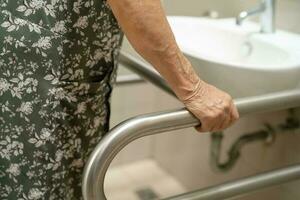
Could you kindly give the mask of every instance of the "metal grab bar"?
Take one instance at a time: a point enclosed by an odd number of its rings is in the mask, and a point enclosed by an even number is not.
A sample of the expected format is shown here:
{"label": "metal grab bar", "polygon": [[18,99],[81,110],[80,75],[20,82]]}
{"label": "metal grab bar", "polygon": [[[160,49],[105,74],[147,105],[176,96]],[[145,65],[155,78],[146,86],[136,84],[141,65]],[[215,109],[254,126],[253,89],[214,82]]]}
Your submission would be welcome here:
{"label": "metal grab bar", "polygon": [[267,172],[241,179],[236,181],[232,181],[227,183],[211,187],[205,189],[192,192],[165,199],[166,200],[216,200],[225,199],[233,197],[261,189],[289,182],[300,178],[300,164],[295,165]]}
{"label": "metal grab bar", "polygon": [[142,77],[146,80],[150,82],[159,88],[166,92],[172,96],[176,97],[176,95],[174,93],[167,84],[165,80],[151,67],[146,64],[142,61],[131,55],[130,54],[123,51],[121,51],[120,54],[119,59],[120,63],[128,69],[134,72]]}
{"label": "metal grab bar", "polygon": [[144,82],[145,80],[139,76],[135,74],[130,74],[128,75],[123,75],[117,76],[116,83],[116,84],[120,85],[124,84],[128,84],[135,83]]}
{"label": "metal grab bar", "polygon": [[[106,200],[103,187],[106,172],[111,162],[118,152],[125,146],[134,140],[149,135],[160,133],[167,131],[189,127],[199,124],[199,121],[190,113],[185,109],[182,109],[173,111],[157,113],[139,116],[125,121],[114,128],[106,135],[96,147],[89,158],[85,166],[83,177],[82,188],[83,195],[85,200]],[[241,116],[248,114],[286,109],[300,106],[300,89],[264,95],[242,99],[236,100],[235,103]],[[244,192],[251,191],[252,187],[243,190]],[[207,198],[211,200],[216,198]]]}

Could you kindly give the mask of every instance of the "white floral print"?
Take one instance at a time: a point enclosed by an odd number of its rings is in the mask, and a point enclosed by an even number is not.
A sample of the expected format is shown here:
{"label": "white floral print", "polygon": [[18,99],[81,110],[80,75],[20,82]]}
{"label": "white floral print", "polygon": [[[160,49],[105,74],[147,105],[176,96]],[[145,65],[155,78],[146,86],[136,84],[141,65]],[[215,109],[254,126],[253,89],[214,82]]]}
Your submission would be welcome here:
{"label": "white floral print", "polygon": [[8,175],[16,176],[20,175],[20,171],[19,166],[18,164],[11,164],[10,167],[5,171],[8,173],[10,174]]}
{"label": "white floral print", "polygon": [[81,187],[81,181],[84,165],[89,155],[108,129],[110,111],[109,100],[116,74],[117,60],[123,34],[108,5],[105,0],[76,0],[72,1],[66,0],[0,0],[0,200],[82,200]]}
{"label": "white floral print", "polygon": [[28,199],[32,200],[36,200],[40,199],[43,195],[43,191],[42,193],[39,189],[36,188],[32,188],[34,189],[30,189],[28,196]]}
{"label": "white floral print", "polygon": [[30,102],[22,102],[21,106],[18,108],[17,109],[18,112],[21,112],[21,114],[27,115],[31,114],[33,110],[32,103]]}
{"label": "white floral print", "polygon": [[55,25],[51,30],[51,31],[56,32],[61,34],[65,34],[67,31],[67,30],[66,26],[65,21],[59,21],[55,23]]}
{"label": "white floral print", "polygon": [[83,17],[79,17],[77,21],[73,26],[73,27],[77,27],[83,29],[85,29],[88,25],[88,17],[86,16],[81,16]]}
{"label": "white floral print", "polygon": [[41,48],[44,50],[46,50],[50,48],[51,48],[52,44],[51,43],[51,38],[49,37],[42,37],[35,43],[33,43],[32,47],[36,47]]}

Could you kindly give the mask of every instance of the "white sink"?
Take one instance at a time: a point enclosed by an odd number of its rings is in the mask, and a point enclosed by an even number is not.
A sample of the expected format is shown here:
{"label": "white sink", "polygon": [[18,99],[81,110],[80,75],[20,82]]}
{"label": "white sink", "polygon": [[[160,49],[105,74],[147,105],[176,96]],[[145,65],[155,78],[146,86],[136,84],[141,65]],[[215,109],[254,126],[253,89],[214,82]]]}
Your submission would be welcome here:
{"label": "white sink", "polygon": [[278,30],[273,34],[263,34],[259,33],[259,25],[251,22],[246,22],[241,26],[235,25],[235,19],[231,18],[227,19],[213,19],[194,17],[169,16],[168,19],[180,48],[193,64],[196,70],[203,79],[230,93],[233,97],[241,97],[250,96],[291,89],[300,88],[300,35],[289,33],[284,31]]}

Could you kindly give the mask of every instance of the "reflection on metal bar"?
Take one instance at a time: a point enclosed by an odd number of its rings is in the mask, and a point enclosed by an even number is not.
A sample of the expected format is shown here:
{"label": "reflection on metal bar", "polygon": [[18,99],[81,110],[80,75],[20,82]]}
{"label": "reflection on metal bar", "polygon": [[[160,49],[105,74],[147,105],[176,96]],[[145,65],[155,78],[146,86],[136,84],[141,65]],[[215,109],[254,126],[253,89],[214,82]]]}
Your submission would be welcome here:
{"label": "reflection on metal bar", "polygon": [[[144,115],[130,119],[118,125],[107,134],[96,147],[92,153],[85,167],[82,188],[83,195],[85,200],[104,200],[106,199],[103,188],[105,175],[110,164],[113,159],[120,150],[134,140],[145,136],[160,133],[171,130],[180,129],[197,125],[199,122],[196,118],[185,109]],[[300,90],[293,90],[284,92],[271,94],[248,98],[237,100],[235,102],[241,116],[259,112],[265,112],[285,109],[300,106]],[[244,192],[252,191],[252,187],[250,188],[245,187]]]}
{"label": "reflection on metal bar", "polygon": [[116,82],[118,85],[129,84],[133,83],[144,82],[144,79],[143,79],[139,76],[135,74],[130,74],[126,75],[121,75],[117,76]]}
{"label": "reflection on metal bar", "polygon": [[119,59],[119,62],[125,67],[139,75],[145,79],[173,96],[175,96],[176,97],[174,93],[166,83],[164,79],[149,65],[145,64],[146,63],[142,61],[127,53],[123,51],[121,51]]}
{"label": "reflection on metal bar", "polygon": [[288,167],[259,174],[259,175],[252,176],[235,181],[233,181],[216,186],[210,187],[205,189],[192,192],[165,199],[166,200],[222,200],[233,197],[265,188],[285,183],[300,179],[300,164]]}

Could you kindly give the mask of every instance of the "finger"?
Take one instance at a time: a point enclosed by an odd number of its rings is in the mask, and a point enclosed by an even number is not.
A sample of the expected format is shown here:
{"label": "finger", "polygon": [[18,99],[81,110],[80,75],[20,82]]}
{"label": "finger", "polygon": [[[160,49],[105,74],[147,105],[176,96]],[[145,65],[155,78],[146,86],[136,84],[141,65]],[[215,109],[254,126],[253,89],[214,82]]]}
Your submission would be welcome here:
{"label": "finger", "polygon": [[238,120],[240,116],[239,117],[239,113],[236,106],[233,104],[232,105],[232,112],[231,110],[234,120]]}
{"label": "finger", "polygon": [[234,104],[231,105],[230,117],[230,121],[228,123],[227,127],[228,127],[234,124],[234,123],[239,117],[239,115],[236,108]]}
{"label": "finger", "polygon": [[230,108],[230,114],[231,118],[230,125],[234,123],[238,118],[238,114],[237,109],[233,101],[232,102]]}
{"label": "finger", "polygon": [[202,128],[202,125],[199,125],[194,127],[195,128],[197,132],[203,133],[204,132]]}
{"label": "finger", "polygon": [[195,131],[202,133],[209,132],[209,128],[205,127],[202,126],[204,125],[200,125],[193,127],[197,130]]}
{"label": "finger", "polygon": [[219,131],[225,128],[226,124],[228,124],[230,119],[231,105],[232,104],[225,104],[225,101],[221,107],[217,107],[221,110],[221,114],[219,115],[217,123],[215,123],[215,125],[213,129],[213,131]]}
{"label": "finger", "polygon": [[197,131],[202,133],[205,132],[210,132],[213,126],[212,121],[210,120],[201,120],[201,125],[199,125],[195,127]]}
{"label": "finger", "polygon": [[230,120],[230,116],[231,110],[232,100],[224,101],[226,100],[222,101],[222,104],[217,106],[218,109],[221,110],[221,114],[219,115],[219,119],[218,123],[216,123],[213,129],[213,131],[219,131],[225,128],[227,124],[228,124]]}
{"label": "finger", "polygon": [[221,123],[216,123],[216,125],[213,129],[214,133],[216,131],[221,131],[226,123],[229,123],[227,122],[228,120],[228,113],[224,112],[223,111],[222,118],[219,122]]}
{"label": "finger", "polygon": [[218,128],[217,126],[218,131],[224,130],[225,129],[229,127],[234,123],[236,115],[236,113],[234,113],[234,109],[235,107],[233,103],[231,104],[229,104],[231,105],[226,108],[228,108],[227,111],[226,115],[222,123]]}
{"label": "finger", "polygon": [[226,113],[224,112],[220,112],[220,114],[216,115],[217,116],[211,119],[210,124],[207,128],[206,130],[209,132],[213,132],[218,131],[218,129],[226,118]]}
{"label": "finger", "polygon": [[230,113],[229,113],[224,121],[225,122],[221,125],[220,129],[223,130],[227,128],[231,125],[232,118]]}

